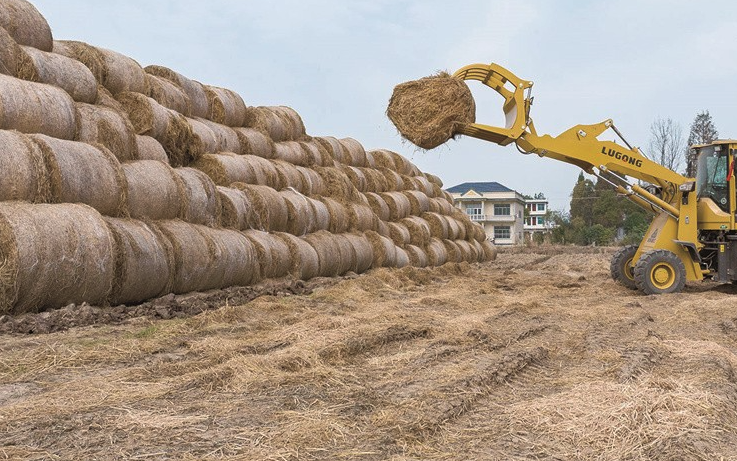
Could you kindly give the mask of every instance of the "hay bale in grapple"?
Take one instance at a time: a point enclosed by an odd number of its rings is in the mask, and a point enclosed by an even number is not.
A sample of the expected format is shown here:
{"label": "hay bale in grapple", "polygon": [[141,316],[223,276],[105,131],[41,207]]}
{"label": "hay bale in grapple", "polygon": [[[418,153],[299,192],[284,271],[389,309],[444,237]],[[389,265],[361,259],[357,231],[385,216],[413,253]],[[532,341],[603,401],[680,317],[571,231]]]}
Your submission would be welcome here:
{"label": "hay bale in grapple", "polygon": [[289,247],[284,239],[264,231],[250,229],[242,232],[254,245],[259,263],[261,276],[264,278],[277,278],[285,276],[289,273],[292,267],[292,258]]}
{"label": "hay bale in grapple", "polygon": [[113,109],[105,107],[82,103],[76,103],[77,115],[77,126],[75,140],[92,144],[101,144],[110,150],[121,162],[138,159],[138,145],[133,127],[125,115]]}
{"label": "hay bale in grapple", "polygon": [[217,186],[218,193],[220,197],[221,211],[221,226],[227,228],[232,228],[238,230],[244,230],[258,227],[257,223],[258,221],[254,215],[254,210],[247,196],[243,191],[229,187]]}
{"label": "hay bale in grapple", "polygon": [[16,68],[18,78],[51,85],[58,87],[66,91],[75,101],[92,104],[97,100],[98,83],[89,69],[79,61],[59,54],[42,51],[32,47],[23,47],[18,54],[18,60]]}
{"label": "hay bale in grapple", "polygon": [[233,129],[238,137],[240,144],[242,154],[253,155],[269,159],[274,158],[274,142],[266,135],[260,131],[253,128],[238,127]]}
{"label": "hay bale in grapple", "polygon": [[40,50],[50,52],[53,47],[53,39],[51,30],[49,25],[45,19],[37,9],[30,3],[24,0],[2,0],[0,3],[0,27],[3,27],[13,38],[19,45],[31,46]]}
{"label": "hay bale in grapple", "polygon": [[145,73],[146,85],[146,95],[152,98],[165,107],[180,113],[188,117],[191,116],[191,104],[189,98],[185,92],[174,83],[165,78]]}
{"label": "hay bale in grapple", "polygon": [[111,291],[115,271],[113,237],[99,213],[88,206],[77,204],[31,204],[20,202],[1,202],[0,207],[0,259],[3,263],[0,273],[0,313],[14,315],[64,306],[68,304],[86,302],[99,305],[105,303]]}
{"label": "hay bale in grapple", "polygon": [[0,201],[18,201],[41,202],[48,201],[50,195],[48,173],[43,154],[39,147],[26,136],[16,131],[0,130],[0,143],[3,151],[0,157]]}
{"label": "hay bale in grapple", "polygon": [[243,127],[246,116],[246,106],[243,100],[239,94],[232,90],[213,86],[205,85],[204,87],[208,100],[209,110],[206,118],[214,122],[232,127]]}
{"label": "hay bale in grapple", "polygon": [[4,75],[0,75],[0,129],[15,130],[25,133],[39,133],[62,139],[70,140],[74,139],[76,127],[76,112],[72,98],[62,89],[49,85],[27,81]]}
{"label": "hay bale in grapple", "polygon": [[161,161],[149,160],[140,160],[123,164],[122,168],[126,178],[128,188],[127,197],[127,207],[130,217],[135,219],[158,220],[176,219],[184,214],[184,204],[182,200],[183,186],[179,177],[169,165]]}
{"label": "hay bale in grapple", "polygon": [[190,79],[164,66],[152,65],[144,68],[146,73],[167,79],[175,84],[185,92],[189,99],[191,110],[191,116],[204,118],[208,116],[209,104],[204,85],[196,81]]}
{"label": "hay bale in grapple", "polygon": [[125,215],[127,185],[125,176],[119,162],[109,150],[99,145],[95,146],[80,142],[62,140],[43,135],[30,135],[31,139],[36,143],[43,153],[49,175],[51,201],[59,203],[85,203],[103,214],[114,217]]}
{"label": "hay bale in grapple", "polygon": [[282,196],[277,191],[270,187],[266,186],[241,183],[235,183],[230,186],[241,190],[246,194],[255,211],[255,215],[258,219],[257,225],[260,230],[277,232],[278,231],[284,231],[288,228],[289,214],[287,205]]}
{"label": "hay bale in grapple", "polygon": [[278,232],[273,234],[281,239],[289,247],[292,264],[290,268],[290,273],[296,277],[303,280],[307,280],[318,276],[320,272],[319,257],[315,249],[305,240],[288,233]]}
{"label": "hay bale in grapple", "polygon": [[460,126],[475,123],[475,103],[471,91],[462,79],[455,78],[444,71],[436,75],[400,84],[395,87],[387,109],[387,115],[404,138],[424,149],[432,149],[446,142],[456,135]]}
{"label": "hay bale in grapple", "polygon": [[183,205],[183,212],[180,217],[189,223],[198,224],[210,227],[219,226],[221,206],[219,200],[219,196],[214,182],[203,172],[194,168],[183,167],[173,169],[181,181],[182,186],[180,200]]}
{"label": "hay bale in grapple", "polygon": [[104,218],[114,238],[115,244],[115,277],[110,302],[114,305],[121,304],[138,303],[171,292],[174,273],[174,252],[170,243],[157,228],[149,226],[142,221],[128,219]]}
{"label": "hay bale in grapple", "polygon": [[139,160],[156,160],[168,164],[169,162],[166,152],[161,144],[155,139],[149,136],[140,135],[136,135],[136,141]]}

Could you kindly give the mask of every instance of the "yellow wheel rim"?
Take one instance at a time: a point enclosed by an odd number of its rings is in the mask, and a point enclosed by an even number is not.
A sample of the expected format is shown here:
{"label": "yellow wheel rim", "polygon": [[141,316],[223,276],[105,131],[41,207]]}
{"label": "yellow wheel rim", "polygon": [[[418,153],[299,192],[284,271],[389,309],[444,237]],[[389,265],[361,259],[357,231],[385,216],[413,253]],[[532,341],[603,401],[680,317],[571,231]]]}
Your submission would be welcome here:
{"label": "yellow wheel rim", "polygon": [[627,279],[634,281],[634,269],[632,265],[633,258],[631,258],[626,261],[625,260],[623,274]]}
{"label": "yellow wheel rim", "polygon": [[676,278],[676,272],[671,265],[664,263],[659,263],[653,267],[650,278],[654,286],[659,289],[664,290],[672,286]]}

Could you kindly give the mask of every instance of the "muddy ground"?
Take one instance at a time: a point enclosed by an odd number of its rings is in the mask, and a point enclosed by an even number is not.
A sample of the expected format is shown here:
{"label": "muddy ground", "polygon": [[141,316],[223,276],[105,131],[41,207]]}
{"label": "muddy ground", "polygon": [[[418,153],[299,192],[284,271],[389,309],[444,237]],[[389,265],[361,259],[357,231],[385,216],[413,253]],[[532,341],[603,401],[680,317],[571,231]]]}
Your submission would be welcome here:
{"label": "muddy ground", "polygon": [[281,281],[260,287],[161,299],[138,307],[97,308],[76,305],[57,312],[0,320],[0,459],[361,459],[615,460],[624,459],[737,459],[737,291],[731,285],[689,284],[681,295],[643,296],[611,281],[607,272],[612,249],[547,248],[503,250],[496,261],[482,264],[452,264],[433,269],[376,270],[360,276],[307,282]]}

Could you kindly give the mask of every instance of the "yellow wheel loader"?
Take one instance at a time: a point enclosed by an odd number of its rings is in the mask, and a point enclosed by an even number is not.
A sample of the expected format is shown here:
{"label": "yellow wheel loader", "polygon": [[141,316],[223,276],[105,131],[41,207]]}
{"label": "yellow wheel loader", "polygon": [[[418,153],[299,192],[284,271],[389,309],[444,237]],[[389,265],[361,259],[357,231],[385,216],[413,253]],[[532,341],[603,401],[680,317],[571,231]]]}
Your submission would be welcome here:
{"label": "yellow wheel loader", "polygon": [[[514,143],[521,152],[555,159],[572,164],[608,183],[621,195],[654,214],[653,220],[639,245],[623,247],[611,260],[611,273],[613,278],[629,288],[638,289],[646,294],[681,292],[686,281],[709,279],[720,282],[737,282],[737,228],[735,222],[737,199],[735,192],[734,164],[737,151],[737,140],[720,140],[707,145],[694,146],[697,152],[697,178],[687,178],[647,158],[638,148],[632,148],[610,119],[593,125],[577,125],[555,137],[538,134],[530,117],[532,82],[521,79],[497,64],[472,64],[459,70],[453,75],[459,79],[480,81],[504,97],[505,128],[476,123],[463,126],[458,130],[462,134],[504,145]],[[596,139],[608,130],[612,130],[624,145]]]}

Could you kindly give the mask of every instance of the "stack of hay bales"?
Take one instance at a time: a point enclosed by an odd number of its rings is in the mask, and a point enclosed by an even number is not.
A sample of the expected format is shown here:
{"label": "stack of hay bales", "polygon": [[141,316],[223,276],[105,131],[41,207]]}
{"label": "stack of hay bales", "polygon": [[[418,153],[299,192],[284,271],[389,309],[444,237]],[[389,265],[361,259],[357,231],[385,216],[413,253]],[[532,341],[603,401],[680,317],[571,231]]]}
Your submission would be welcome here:
{"label": "stack of hay bales", "polygon": [[400,154],[385,150],[366,151],[354,138],[310,137],[298,112],[286,106],[249,107],[236,91],[204,84],[162,66],[143,67],[130,57],[81,42],[54,40],[43,16],[26,0],[0,0],[0,138],[5,147],[0,155],[0,314],[55,308],[71,303],[136,303],[160,295],[251,284],[264,278],[334,276],[380,267],[423,266],[453,261],[485,261],[496,255],[481,229],[451,205],[438,177],[424,173]]}

